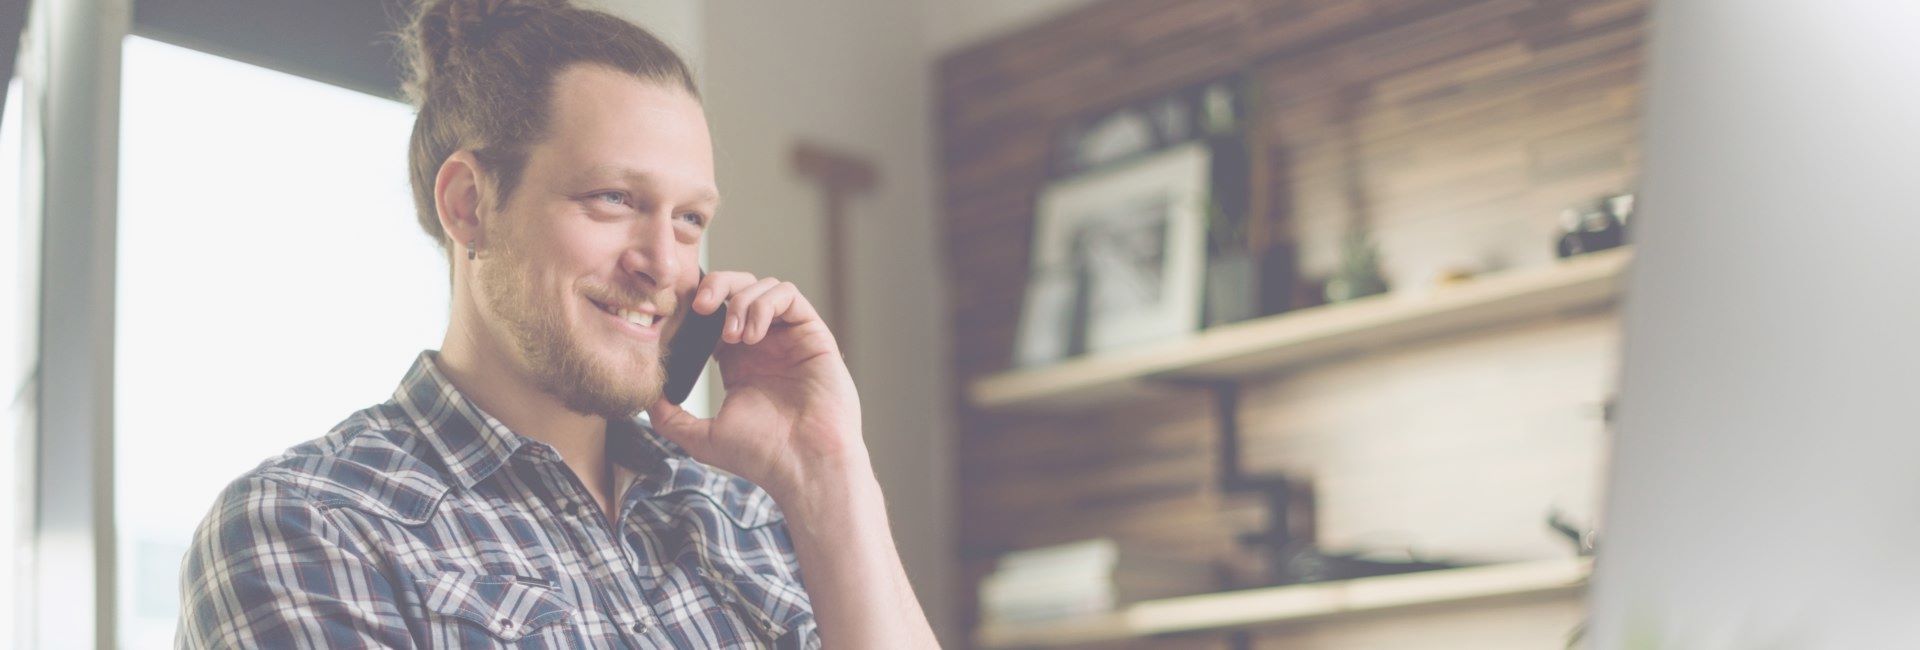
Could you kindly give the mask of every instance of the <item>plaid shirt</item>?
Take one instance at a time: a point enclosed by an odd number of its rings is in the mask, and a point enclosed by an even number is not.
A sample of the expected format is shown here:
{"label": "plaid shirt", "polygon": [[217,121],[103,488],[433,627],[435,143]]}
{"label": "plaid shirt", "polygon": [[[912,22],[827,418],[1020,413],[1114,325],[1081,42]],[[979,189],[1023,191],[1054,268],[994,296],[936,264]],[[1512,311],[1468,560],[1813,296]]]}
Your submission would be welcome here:
{"label": "plaid shirt", "polygon": [[638,421],[610,422],[607,452],[622,471],[618,525],[610,527],[602,511],[552,447],[513,432],[468,401],[437,369],[432,351],[422,353],[389,401],[355,413],[325,436],[295,447],[241,476],[222,493],[198,530],[184,563],[178,647],[221,647],[818,648],[817,631],[781,512],[764,490],[693,460]]}

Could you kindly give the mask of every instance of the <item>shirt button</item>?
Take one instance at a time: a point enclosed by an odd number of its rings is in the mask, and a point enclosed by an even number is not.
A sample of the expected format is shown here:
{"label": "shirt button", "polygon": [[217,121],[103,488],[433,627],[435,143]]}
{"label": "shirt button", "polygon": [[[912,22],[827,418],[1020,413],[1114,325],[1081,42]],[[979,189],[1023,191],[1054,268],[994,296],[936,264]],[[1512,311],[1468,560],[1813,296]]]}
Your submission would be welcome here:
{"label": "shirt button", "polygon": [[512,620],[504,617],[498,620],[498,625],[504,629],[510,629],[514,627],[514,624]]}
{"label": "shirt button", "polygon": [[650,630],[647,621],[643,620],[634,623],[631,628],[634,633],[639,634],[645,634]]}

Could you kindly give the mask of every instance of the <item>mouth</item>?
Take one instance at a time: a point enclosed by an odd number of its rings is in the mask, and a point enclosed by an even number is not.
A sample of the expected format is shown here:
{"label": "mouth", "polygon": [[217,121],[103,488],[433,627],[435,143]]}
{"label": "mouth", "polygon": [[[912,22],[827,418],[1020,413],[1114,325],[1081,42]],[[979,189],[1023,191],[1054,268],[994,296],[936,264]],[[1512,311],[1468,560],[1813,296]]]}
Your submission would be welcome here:
{"label": "mouth", "polygon": [[657,338],[659,334],[659,327],[664,321],[664,317],[650,307],[641,308],[614,306],[591,299],[587,300],[599,310],[599,311],[615,321],[617,325],[633,334],[646,338]]}

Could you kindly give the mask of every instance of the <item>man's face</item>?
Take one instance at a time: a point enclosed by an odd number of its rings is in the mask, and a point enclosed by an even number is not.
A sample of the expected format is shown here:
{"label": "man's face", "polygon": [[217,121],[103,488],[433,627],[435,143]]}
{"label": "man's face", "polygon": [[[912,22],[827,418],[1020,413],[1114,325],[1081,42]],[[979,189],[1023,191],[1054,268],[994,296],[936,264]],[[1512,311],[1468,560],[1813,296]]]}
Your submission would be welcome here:
{"label": "man's face", "polygon": [[491,329],[537,385],[575,411],[614,418],[634,415],[660,396],[664,379],[662,353],[698,280],[698,246],[718,203],[708,128],[700,104],[684,90],[599,66],[575,65],[556,77],[548,137],[531,148],[518,188],[496,214],[481,213],[488,251],[478,269],[478,297]]}

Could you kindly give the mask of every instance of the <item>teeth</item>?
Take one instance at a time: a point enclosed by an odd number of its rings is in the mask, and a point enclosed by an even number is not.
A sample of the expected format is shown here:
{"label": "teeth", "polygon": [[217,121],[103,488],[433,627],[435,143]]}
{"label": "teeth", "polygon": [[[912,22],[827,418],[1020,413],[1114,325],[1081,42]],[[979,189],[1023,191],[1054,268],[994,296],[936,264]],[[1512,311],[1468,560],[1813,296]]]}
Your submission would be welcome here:
{"label": "teeth", "polygon": [[630,323],[643,327],[651,327],[657,319],[656,315],[645,314],[623,309],[617,312],[617,316],[625,320]]}

